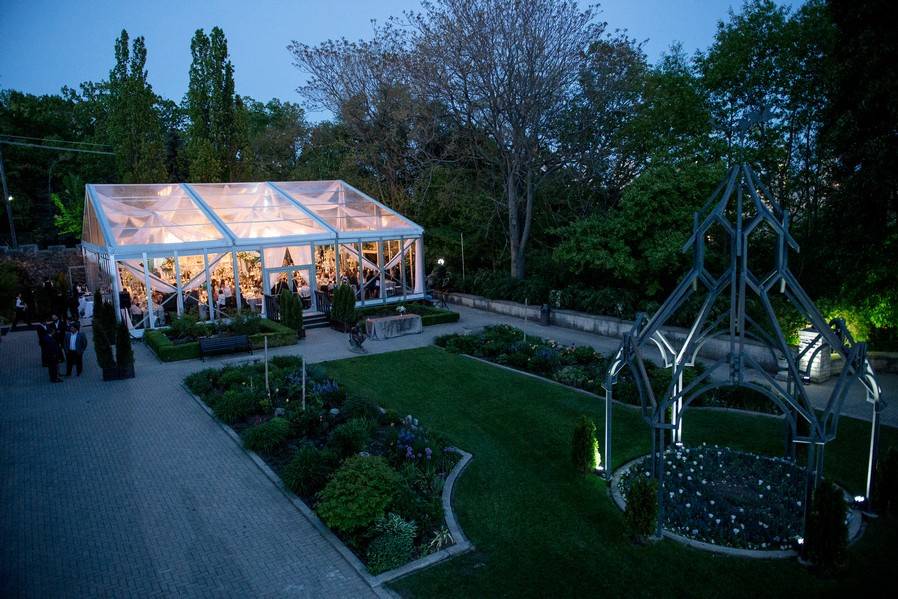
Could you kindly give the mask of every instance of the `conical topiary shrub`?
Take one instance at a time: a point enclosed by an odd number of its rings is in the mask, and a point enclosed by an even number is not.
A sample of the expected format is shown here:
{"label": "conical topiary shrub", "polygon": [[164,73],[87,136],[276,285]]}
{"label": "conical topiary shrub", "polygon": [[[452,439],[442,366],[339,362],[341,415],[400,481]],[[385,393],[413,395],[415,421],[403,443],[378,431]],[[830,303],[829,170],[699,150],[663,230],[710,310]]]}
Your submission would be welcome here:
{"label": "conical topiary shrub", "polygon": [[99,367],[104,370],[115,368],[115,362],[112,350],[112,340],[115,328],[115,316],[114,309],[110,303],[104,301],[99,291],[96,291],[94,297],[93,332],[93,341]]}
{"label": "conical topiary shrub", "polygon": [[352,325],[355,317],[355,296],[350,286],[345,284],[340,286],[334,291],[333,303],[331,311],[331,320],[340,325],[344,333]]}

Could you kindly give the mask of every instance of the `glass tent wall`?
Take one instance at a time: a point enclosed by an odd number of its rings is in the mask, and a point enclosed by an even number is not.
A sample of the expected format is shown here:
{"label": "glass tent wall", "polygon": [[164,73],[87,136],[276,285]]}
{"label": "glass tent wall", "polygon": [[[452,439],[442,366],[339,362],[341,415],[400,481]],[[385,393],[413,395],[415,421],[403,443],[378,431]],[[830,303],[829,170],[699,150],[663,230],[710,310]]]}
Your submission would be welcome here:
{"label": "glass tent wall", "polygon": [[208,320],[228,317],[246,309],[265,316],[265,295],[274,295],[285,288],[299,295],[305,308],[313,311],[340,283],[352,286],[359,306],[416,299],[424,297],[423,228],[341,181],[315,181],[311,182],[129,185],[87,185],[82,246],[93,289],[97,289],[115,305],[117,314],[136,330],[166,326],[174,316],[191,313]]}

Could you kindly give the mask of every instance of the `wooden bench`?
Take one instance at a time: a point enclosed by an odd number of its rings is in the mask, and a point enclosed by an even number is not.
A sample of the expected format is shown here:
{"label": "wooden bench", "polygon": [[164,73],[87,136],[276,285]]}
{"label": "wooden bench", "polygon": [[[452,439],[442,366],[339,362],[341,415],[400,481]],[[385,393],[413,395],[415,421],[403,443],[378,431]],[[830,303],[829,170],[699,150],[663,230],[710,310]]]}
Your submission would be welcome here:
{"label": "wooden bench", "polygon": [[248,335],[232,335],[234,336],[198,338],[200,357],[204,360],[207,355],[231,353],[241,351],[249,351],[251,354],[253,350]]}

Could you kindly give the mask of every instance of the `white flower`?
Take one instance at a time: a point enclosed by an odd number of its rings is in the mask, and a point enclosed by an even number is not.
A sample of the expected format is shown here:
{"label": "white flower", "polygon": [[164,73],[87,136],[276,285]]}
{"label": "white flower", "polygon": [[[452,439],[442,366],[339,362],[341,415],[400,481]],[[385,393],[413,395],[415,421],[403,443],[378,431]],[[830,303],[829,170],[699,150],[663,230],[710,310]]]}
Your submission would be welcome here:
{"label": "white flower", "polygon": [[691,507],[691,503],[686,503],[685,506],[686,508],[690,508]]}
{"label": "white flower", "polygon": [[715,521],[716,524],[720,524],[720,521],[722,521],[718,518],[716,518]]}
{"label": "white flower", "polygon": [[763,481],[760,479],[758,479],[758,484],[759,486],[763,484]]}
{"label": "white flower", "polygon": [[802,505],[802,502],[801,501],[797,501],[797,505],[800,506]]}
{"label": "white flower", "polygon": [[770,484],[769,486],[768,484],[766,487],[767,490],[770,490],[771,488]]}
{"label": "white flower", "polygon": [[738,534],[740,531],[740,529],[736,528],[734,528],[733,531],[734,534]]}
{"label": "white flower", "polygon": [[687,480],[691,481],[692,479],[692,477],[691,476],[687,476]]}

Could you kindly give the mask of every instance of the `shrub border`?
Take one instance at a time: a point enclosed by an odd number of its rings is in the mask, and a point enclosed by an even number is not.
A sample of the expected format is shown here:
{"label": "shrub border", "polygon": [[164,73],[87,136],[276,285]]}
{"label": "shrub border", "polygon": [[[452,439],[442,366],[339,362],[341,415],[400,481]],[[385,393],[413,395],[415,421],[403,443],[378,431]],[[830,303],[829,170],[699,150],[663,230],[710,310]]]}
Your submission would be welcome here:
{"label": "shrub border", "polygon": [[383,587],[385,583],[401,578],[457,555],[473,550],[474,546],[465,535],[459,524],[451,504],[455,483],[473,458],[472,454],[455,447],[447,447],[446,450],[458,453],[461,457],[447,476],[441,496],[441,500],[446,524],[454,540],[452,545],[434,553],[414,560],[394,569],[373,576],[361,561],[320,519],[301,499],[288,489],[282,480],[256,452],[246,449],[239,434],[215,416],[213,410],[207,405],[182,382],[180,386],[224,431],[241,449],[299,512],[308,519],[311,524],[325,539],[331,543],[372,589],[375,593],[382,597],[396,597],[395,593]]}
{"label": "shrub border", "polygon": [[[176,345],[159,329],[150,329],[145,331],[143,337],[147,345],[155,354],[160,361],[168,362],[200,358],[199,343],[195,341]],[[264,347],[264,337],[267,336],[269,340],[269,348],[296,344],[298,340],[295,332],[285,326],[273,321],[262,319],[263,332],[248,336],[254,350]]]}

